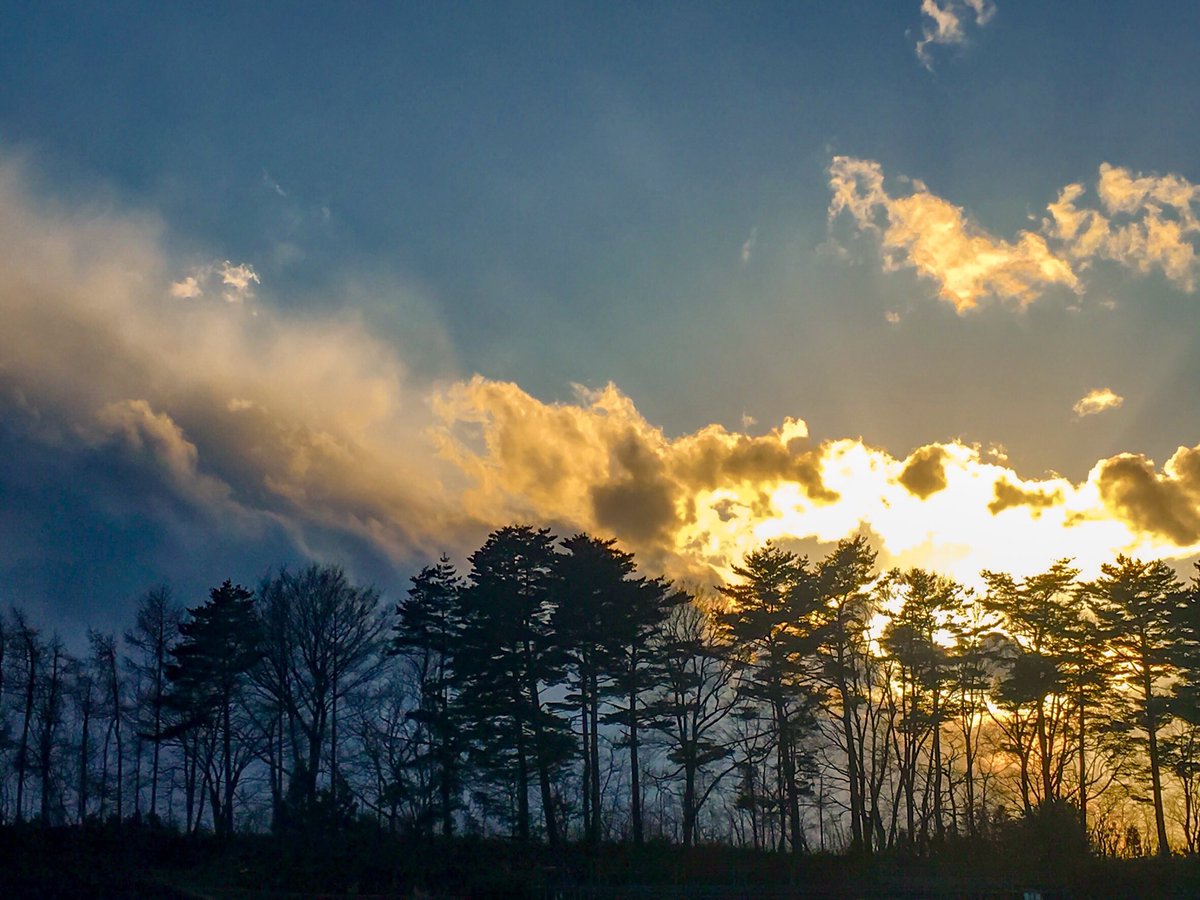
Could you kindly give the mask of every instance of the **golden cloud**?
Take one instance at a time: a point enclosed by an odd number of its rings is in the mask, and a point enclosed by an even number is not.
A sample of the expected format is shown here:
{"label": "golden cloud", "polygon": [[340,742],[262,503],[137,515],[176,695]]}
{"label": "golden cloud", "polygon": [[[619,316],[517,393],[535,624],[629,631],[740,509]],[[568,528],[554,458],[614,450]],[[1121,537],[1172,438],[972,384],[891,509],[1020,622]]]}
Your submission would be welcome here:
{"label": "golden cloud", "polygon": [[1108,388],[1098,388],[1090,391],[1076,402],[1073,407],[1074,414],[1080,418],[1119,408],[1125,399]]}
{"label": "golden cloud", "polygon": [[[811,441],[804,421],[790,418],[756,437],[713,424],[675,437],[648,421],[616,386],[577,390],[569,402],[545,403],[513,384],[479,377],[436,384],[414,375],[399,354],[352,315],[306,317],[282,313],[265,299],[231,304],[205,292],[187,299],[170,296],[182,270],[163,248],[157,223],[130,214],[51,211],[24,191],[20,171],[0,164],[0,401],[5,415],[24,422],[36,441],[70,443],[82,452],[116,452],[160,476],[154,483],[227,527],[251,529],[264,522],[280,525],[309,553],[326,553],[323,534],[353,535],[398,561],[470,550],[490,528],[521,519],[615,536],[651,570],[706,580],[727,573],[746,551],[771,538],[824,543],[866,530],[878,541],[882,565],[927,566],[969,581],[983,568],[1030,574],[1067,555],[1087,574],[1119,552],[1177,558],[1195,552],[1200,535],[1200,447],[1177,452],[1159,474],[1148,460],[1130,455],[1100,461],[1080,484],[1056,477],[1024,480],[1003,461],[961,442],[930,443],[902,459],[858,439]],[[908,215],[884,194],[877,165],[850,160],[840,167],[843,209],[885,234]],[[1144,190],[1114,182],[1113,198]],[[994,266],[983,283],[998,284]]]}
{"label": "golden cloud", "polygon": [[920,11],[925,20],[922,26],[922,36],[915,45],[916,55],[926,69],[932,71],[933,63],[929,48],[934,45],[959,45],[967,42],[968,17],[973,16],[975,26],[982,27],[991,21],[997,8],[992,0],[922,0]]}
{"label": "golden cloud", "polygon": [[496,382],[478,377],[451,386],[435,398],[434,408],[444,424],[433,432],[443,455],[469,476],[475,485],[464,497],[472,515],[492,520],[537,516],[611,534],[661,559],[671,552],[676,534],[695,524],[697,494],[735,490],[745,493],[751,506],[766,504],[769,491],[785,484],[795,486],[814,503],[834,503],[838,496],[822,483],[818,454],[807,446],[805,423],[790,418],[767,435],[752,437],[712,425],[672,441],[642,417],[629,398],[611,384],[598,391],[576,388],[576,403],[545,404],[513,384]]}
{"label": "golden cloud", "polygon": [[882,169],[878,162],[835,156],[829,170],[832,196],[829,212],[830,221],[847,211],[861,230],[879,233],[885,269],[914,268],[920,275],[939,284],[939,296],[953,305],[960,314],[975,308],[987,296],[1016,302],[1021,307],[1033,301],[1049,286],[1060,285],[1077,290],[1079,282],[1069,262],[1053,253],[1041,235],[1025,231],[1012,243],[993,237],[968,220],[962,209],[929,192],[922,184],[914,181],[915,192],[895,199],[884,190]]}
{"label": "golden cloud", "polygon": [[436,431],[442,454],[468,476],[474,486],[462,496],[472,518],[499,522],[522,516],[615,536],[653,565],[690,578],[724,574],[748,550],[769,539],[829,542],[866,530],[877,540],[887,565],[925,565],[970,581],[984,568],[1029,573],[1068,555],[1087,573],[1121,552],[1179,557],[1198,549],[1164,537],[1134,500],[1112,503],[1112,473],[1103,460],[1081,484],[1057,477],[1027,480],[976,447],[956,442],[926,445],[902,460],[855,439],[809,444],[803,424],[791,419],[766,436],[748,437],[714,425],[673,439],[641,417],[632,401],[611,384],[598,391],[579,390],[573,403],[544,403],[511,384],[477,378],[448,387],[434,403],[443,424]]}
{"label": "golden cloud", "polygon": [[1055,507],[1063,502],[1063,493],[1062,489],[1044,490],[1038,489],[1028,490],[1003,478],[996,481],[994,485],[994,498],[988,505],[988,510],[994,515],[1013,507],[1029,507],[1037,516],[1037,510]]}
{"label": "golden cloud", "polygon": [[1179,547],[1189,548],[1200,542],[1200,445],[1192,448],[1180,447],[1164,466],[1161,473],[1157,472],[1152,462],[1141,455],[1123,454],[1099,464],[1098,485],[1101,497],[1110,510],[1142,531],[1162,537]]}
{"label": "golden cloud", "polygon": [[1103,210],[1079,204],[1087,191],[1081,183],[1068,184],[1049,205],[1039,233],[1022,229],[1012,242],[993,236],[970,220],[962,208],[930,192],[920,181],[912,181],[914,191],[904,196],[892,196],[885,190],[883,168],[875,161],[836,156],[829,167],[830,222],[846,212],[859,230],[878,237],[885,270],[910,268],[938,285],[939,296],[963,314],[991,297],[1027,306],[1054,285],[1082,291],[1080,272],[1098,260],[1110,260],[1144,276],[1158,270],[1175,286],[1190,293],[1196,289],[1197,256],[1195,244],[1200,228],[1195,206],[1200,202],[1200,187],[1177,175],[1142,175],[1105,163],[1100,166],[1095,190]]}
{"label": "golden cloud", "polygon": [[947,482],[944,467],[947,453],[943,447],[936,445],[929,445],[914,452],[906,462],[898,481],[913,494],[921,499],[926,499],[931,495],[946,488]]}
{"label": "golden cloud", "polygon": [[1047,207],[1049,217],[1043,223],[1044,232],[1062,245],[1063,252],[1073,260],[1085,265],[1095,260],[1110,260],[1141,274],[1148,274],[1156,269],[1178,288],[1188,292],[1195,291],[1197,261],[1194,243],[1200,227],[1194,206],[1200,199],[1200,187],[1177,175],[1136,175],[1128,169],[1103,163],[1099,168],[1096,192],[1104,211],[1077,205],[1086,192],[1082,184],[1070,184],[1063,188],[1056,201]]}

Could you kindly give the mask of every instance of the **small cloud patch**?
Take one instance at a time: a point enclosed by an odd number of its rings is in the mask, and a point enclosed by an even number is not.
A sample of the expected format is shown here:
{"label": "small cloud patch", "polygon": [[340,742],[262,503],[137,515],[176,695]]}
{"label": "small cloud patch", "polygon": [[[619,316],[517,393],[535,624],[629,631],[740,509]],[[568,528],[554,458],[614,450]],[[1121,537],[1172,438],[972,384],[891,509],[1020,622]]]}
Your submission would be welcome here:
{"label": "small cloud patch", "polygon": [[254,297],[254,285],[261,284],[260,278],[251,265],[244,263],[234,264],[227,260],[194,268],[188,276],[170,285],[169,294],[176,299],[196,299],[207,296],[218,295],[228,303],[242,303]]}
{"label": "small cloud patch", "polygon": [[951,46],[966,44],[968,38],[968,30],[973,27],[981,28],[990,22],[997,10],[993,0],[923,0],[920,10],[923,18],[922,36],[915,45],[915,52],[922,65],[929,71],[933,72],[933,61],[930,49],[934,45]]}
{"label": "small cloud patch", "polygon": [[1119,408],[1124,403],[1124,398],[1106,387],[1091,390],[1074,404],[1073,410],[1077,418],[1081,418]]}
{"label": "small cloud patch", "polygon": [[928,445],[917,450],[909,458],[898,480],[909,492],[923,500],[937,492],[945,489],[947,485],[945,470],[946,452],[944,448],[938,445]]}

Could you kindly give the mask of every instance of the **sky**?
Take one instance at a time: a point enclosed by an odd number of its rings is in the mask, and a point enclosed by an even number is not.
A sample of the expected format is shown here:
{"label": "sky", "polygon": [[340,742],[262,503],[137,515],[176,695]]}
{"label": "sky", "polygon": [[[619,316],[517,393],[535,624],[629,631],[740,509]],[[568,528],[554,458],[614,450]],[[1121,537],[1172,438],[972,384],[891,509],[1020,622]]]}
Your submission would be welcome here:
{"label": "sky", "polygon": [[869,534],[884,566],[926,566],[975,584],[983,568],[1030,575],[1067,556],[1089,577],[1120,552],[1172,560],[1185,575],[1200,549],[1200,311],[1199,6],[997,0],[768,3],[0,3],[0,603],[22,606],[51,628],[121,627],[143,592],[164,581],[190,606],[226,577],[252,585],[272,567],[334,561],[397,599],[413,572],[445,552],[461,563],[492,529],[518,520],[617,538],[646,568],[700,586],[728,576],[741,555],[770,538],[817,557],[843,536]]}

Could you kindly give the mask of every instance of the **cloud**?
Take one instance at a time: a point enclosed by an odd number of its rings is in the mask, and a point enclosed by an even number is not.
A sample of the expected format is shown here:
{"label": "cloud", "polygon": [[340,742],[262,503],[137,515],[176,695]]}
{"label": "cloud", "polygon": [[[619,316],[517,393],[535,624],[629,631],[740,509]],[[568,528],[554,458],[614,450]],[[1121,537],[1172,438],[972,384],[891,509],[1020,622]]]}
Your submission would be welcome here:
{"label": "cloud", "polygon": [[929,71],[933,71],[933,60],[929,51],[931,46],[940,45],[947,46],[960,45],[967,42],[967,31],[971,26],[982,27],[988,24],[994,16],[996,7],[992,0],[923,0],[920,10],[924,20],[922,24],[922,36],[915,45],[915,52],[922,65]]}
{"label": "cloud", "polygon": [[937,492],[946,488],[947,482],[944,470],[946,455],[944,448],[936,445],[930,445],[915,451],[908,459],[897,481],[915,496],[924,499]]}
{"label": "cloud", "polygon": [[[969,581],[983,568],[1027,574],[1067,555],[1088,574],[1119,552],[1178,559],[1200,548],[1200,448],[1181,450],[1160,471],[1142,457],[1123,455],[1099,461],[1086,479],[1024,478],[996,455],[959,441],[931,442],[902,459],[856,438],[817,441],[800,418],[786,418],[756,436],[713,424],[674,436],[648,420],[616,385],[577,389],[566,401],[544,402],[513,383],[450,374],[435,383],[346,308],[334,316],[289,313],[267,287],[255,304],[178,301],[169,289],[184,267],[167,252],[159,224],[145,215],[89,210],[75,214],[31,196],[19,169],[0,163],[0,435],[6,449],[5,489],[43,456],[63,466],[37,483],[110,495],[80,505],[136,515],[151,536],[170,518],[176,566],[201,556],[204,547],[254,544],[268,530],[304,553],[342,560],[347,547],[366,548],[397,567],[412,567],[441,553],[466,554],[491,528],[519,520],[617,537],[649,570],[706,582],[728,574],[744,553],[770,539],[821,544],[866,531],[878,542],[882,565],[924,565]],[[845,212],[865,215],[886,236],[892,213],[856,188],[845,196]],[[223,264],[196,281],[204,291],[226,289]],[[841,170],[870,179],[877,169],[867,164]]]}
{"label": "cloud", "polygon": [[[789,419],[766,435],[751,438],[713,425],[672,439],[642,417],[631,400],[611,384],[598,391],[579,389],[572,402],[544,403],[513,384],[477,378],[449,386],[434,402],[441,424],[436,430],[443,456],[466,474],[472,486],[461,497],[472,517],[488,521],[531,519],[618,537],[647,563],[676,575],[705,579],[728,574],[741,555],[767,539],[827,542],[867,530],[880,547],[885,564],[929,566],[969,582],[984,568],[1032,573],[1066,555],[1091,574],[1118,553],[1181,557],[1200,550],[1200,537],[1188,544],[1163,531],[1132,492],[1114,492],[1114,460],[1102,460],[1082,483],[1056,477],[1025,479],[1004,463],[1002,455],[958,442],[928,444],[902,459],[853,438],[812,443],[803,422]],[[1179,494],[1177,506],[1200,517],[1200,500]]]}
{"label": "cloud", "polygon": [[262,182],[265,187],[280,197],[285,199],[288,198],[288,194],[276,180],[265,170],[262,172]]}
{"label": "cloud", "polygon": [[1073,410],[1077,418],[1088,416],[1119,408],[1125,399],[1108,388],[1098,388],[1090,391],[1074,404]]}
{"label": "cloud", "polygon": [[75,214],[30,195],[22,169],[0,161],[0,378],[0,415],[23,435],[65,451],[118,454],[132,472],[141,467],[158,487],[200,516],[225,520],[231,530],[282,527],[298,545],[319,550],[331,535],[350,535],[399,561],[435,552],[483,529],[445,501],[445,483],[462,477],[436,460],[424,434],[430,423],[429,386],[350,310],[333,316],[284,314],[266,297],[253,311],[242,302],[179,302],[180,296],[246,298],[259,279],[251,267],[225,261],[201,267],[173,284],[171,274],[181,268],[163,248],[160,226],[149,217],[88,209]]}
{"label": "cloud", "polygon": [[747,238],[742,244],[740,257],[743,264],[749,264],[757,239],[758,228],[754,227]]}
{"label": "cloud", "polygon": [[816,503],[834,502],[838,497],[821,483],[818,458],[807,442],[807,425],[790,418],[766,435],[753,437],[713,425],[672,440],[642,417],[631,400],[611,384],[594,391],[577,386],[575,403],[546,404],[514,385],[477,377],[452,385],[435,398],[434,407],[443,424],[434,431],[443,456],[468,475],[474,486],[463,497],[472,516],[495,521],[534,516],[615,535],[662,563],[675,553],[674,540],[680,530],[696,522],[695,497],[699,492],[740,490],[766,504],[768,491],[783,484],[793,485]]}
{"label": "cloud", "polygon": [[1200,200],[1200,187],[1177,175],[1135,175],[1131,170],[1102,163],[1099,169],[1095,192],[1101,208],[1078,205],[1087,192],[1083,184],[1075,183],[1063,187],[1055,201],[1047,206],[1048,217],[1043,221],[1043,231],[1062,246],[1064,255],[1084,267],[1098,260],[1110,260],[1143,275],[1158,270],[1171,283],[1187,293],[1196,289],[1197,258],[1195,241],[1200,234],[1200,225],[1195,207]]}
{"label": "cloud", "polygon": [[178,282],[172,283],[170,287],[170,296],[181,299],[193,299],[202,296],[203,291],[198,278],[194,275],[190,275]]}
{"label": "cloud", "polygon": [[1006,478],[1001,478],[994,483],[994,500],[988,504],[988,510],[994,515],[1011,508],[1024,506],[1034,510],[1034,516],[1037,510],[1054,507],[1062,503],[1064,492],[1060,489],[1049,490],[1037,489],[1028,489],[1012,482]]}
{"label": "cloud", "polygon": [[115,442],[134,454],[146,457],[152,464],[160,467],[181,492],[192,496],[201,506],[216,507],[228,500],[230,492],[228,487],[217,479],[201,474],[198,469],[198,450],[185,436],[181,428],[166,413],[156,413],[147,401],[138,398],[107,404],[96,412],[93,436],[97,443]]}
{"label": "cloud", "polygon": [[1011,242],[994,236],[970,219],[962,208],[930,192],[922,182],[913,180],[910,193],[894,197],[884,187],[884,172],[879,162],[835,155],[828,170],[831,199],[828,211],[830,225],[845,214],[860,233],[872,235],[878,241],[885,271],[910,268],[937,285],[940,298],[952,304],[959,313],[969,312],[989,297],[1011,302],[1022,308],[1038,299],[1047,290],[1058,285],[1082,294],[1085,288],[1084,274],[1098,261],[1111,261],[1142,276],[1158,271],[1179,290],[1194,292],[1197,282],[1196,240],[1200,237],[1200,187],[1177,175],[1143,175],[1105,163],[1100,165],[1095,190],[1098,207],[1081,203],[1088,191],[1082,183],[1067,184],[1048,207],[1038,232],[1021,230]]}
{"label": "cloud", "polygon": [[1157,472],[1152,462],[1141,455],[1122,454],[1097,465],[1097,483],[1101,496],[1108,508],[1141,531],[1160,536],[1180,547],[1191,547],[1200,542],[1200,445],[1192,448],[1180,447],[1164,466],[1161,473]]}
{"label": "cloud", "polygon": [[912,182],[915,190],[906,196],[892,198],[884,188],[883,168],[875,161],[835,156],[829,169],[832,197],[828,213],[830,221],[847,212],[859,230],[878,235],[886,271],[909,267],[938,285],[940,297],[953,305],[960,314],[973,309],[988,296],[1015,302],[1022,307],[1033,301],[1049,286],[1060,285],[1077,290],[1078,280],[1068,261],[1052,253],[1043,236],[1023,230],[1012,243],[993,237],[971,222],[962,209],[929,192],[921,182]]}
{"label": "cloud", "polygon": [[195,299],[216,293],[229,303],[242,303],[254,297],[253,286],[261,283],[258,275],[250,265],[243,263],[236,265],[227,260],[193,268],[190,274],[181,280],[171,284],[169,290],[171,296],[180,299]]}

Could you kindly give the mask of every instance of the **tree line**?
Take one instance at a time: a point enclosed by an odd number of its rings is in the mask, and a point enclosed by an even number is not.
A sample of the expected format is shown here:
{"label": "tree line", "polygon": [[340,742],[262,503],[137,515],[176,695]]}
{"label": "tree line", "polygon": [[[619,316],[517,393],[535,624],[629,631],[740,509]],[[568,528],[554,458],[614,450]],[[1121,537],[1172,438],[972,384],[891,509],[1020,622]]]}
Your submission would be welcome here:
{"label": "tree line", "polygon": [[640,573],[633,554],[585,533],[561,539],[544,528],[515,524],[492,532],[461,574],[446,556],[421,570],[397,604],[328,564],[269,573],[253,590],[227,581],[186,610],[163,586],[141,597],[134,622],[122,635],[90,631],[86,655],[69,654],[58,636],[44,636],[18,608],[0,617],[0,823],[94,824],[135,822],[227,838],[239,829],[311,834],[369,824],[394,833],[505,835],[521,842],[719,842],[777,851],[932,852],[953,838],[989,838],[1011,817],[1057,814],[1097,852],[1114,855],[1200,851],[1200,580],[1185,585],[1167,564],[1118,557],[1089,582],[1065,559],[1027,578],[985,571],[978,591],[923,569],[880,571],[866,538],[846,539],[815,561],[769,543],[747,554],[726,584],[695,590]]}

